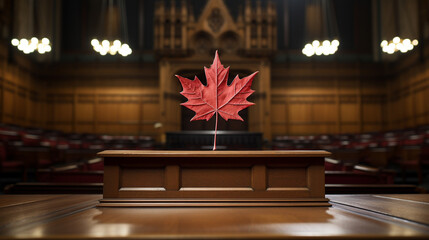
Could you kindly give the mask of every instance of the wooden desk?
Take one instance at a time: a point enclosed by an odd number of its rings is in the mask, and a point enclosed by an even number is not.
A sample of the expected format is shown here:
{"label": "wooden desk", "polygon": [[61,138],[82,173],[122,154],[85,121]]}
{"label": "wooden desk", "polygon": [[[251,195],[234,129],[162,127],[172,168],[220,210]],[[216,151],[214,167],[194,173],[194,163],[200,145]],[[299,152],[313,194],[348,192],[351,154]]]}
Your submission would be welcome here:
{"label": "wooden desk", "polygon": [[102,238],[123,239],[241,239],[390,239],[429,239],[428,207],[429,195],[327,195],[332,201],[332,207],[189,207],[155,208],[151,207],[107,208],[96,208],[97,203],[102,195],[0,195],[0,239],[20,238],[25,239],[98,239]]}
{"label": "wooden desk", "polygon": [[149,206],[211,206],[215,205],[229,206],[329,206],[328,201],[325,197],[324,180],[324,157],[329,156],[329,152],[319,150],[297,151],[149,151],[127,150],[107,150],[97,154],[104,158],[104,179],[103,198],[100,202],[100,206],[110,207]]}

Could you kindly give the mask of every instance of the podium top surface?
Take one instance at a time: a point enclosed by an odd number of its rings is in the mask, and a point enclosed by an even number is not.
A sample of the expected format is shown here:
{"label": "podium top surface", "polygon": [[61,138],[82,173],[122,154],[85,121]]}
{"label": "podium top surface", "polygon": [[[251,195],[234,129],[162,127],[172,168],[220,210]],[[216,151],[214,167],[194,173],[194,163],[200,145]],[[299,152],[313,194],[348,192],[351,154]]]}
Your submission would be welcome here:
{"label": "podium top surface", "polygon": [[268,150],[266,151],[259,150],[251,151],[172,151],[150,150],[104,150],[106,151],[99,152],[97,156],[106,157],[172,157],[208,157],[212,158],[235,157],[278,157],[327,157],[331,155],[331,153],[323,150],[297,150],[275,151]]}

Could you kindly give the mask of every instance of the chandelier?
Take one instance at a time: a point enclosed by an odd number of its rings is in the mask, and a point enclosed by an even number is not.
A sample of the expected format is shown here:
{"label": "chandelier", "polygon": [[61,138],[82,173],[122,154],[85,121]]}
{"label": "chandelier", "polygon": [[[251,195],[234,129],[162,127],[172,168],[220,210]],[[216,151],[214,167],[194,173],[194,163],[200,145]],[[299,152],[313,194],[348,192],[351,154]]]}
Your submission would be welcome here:
{"label": "chandelier", "polygon": [[118,40],[110,41],[106,40],[100,41],[96,39],[92,39],[91,44],[92,45],[94,50],[99,53],[103,56],[109,53],[110,55],[114,55],[118,53],[123,56],[125,57],[131,54],[133,52],[132,51],[128,44],[123,44]]}
{"label": "chandelier", "polygon": [[21,51],[26,54],[32,53],[36,51],[41,54],[43,54],[51,51],[52,49],[50,40],[47,38],[43,38],[39,40],[38,38],[34,37],[33,36],[30,40],[23,38],[19,40],[15,38],[11,40],[11,44],[16,47]]}
{"label": "chandelier", "polygon": [[124,36],[126,42],[128,38],[126,9],[125,6],[125,2],[122,0],[117,0],[115,5],[113,0],[109,0],[107,6],[105,6],[105,2],[103,0],[101,10],[102,14],[105,14],[104,18],[104,22],[100,22],[101,30],[104,26],[104,32],[101,32],[104,36],[102,40],[98,40],[97,38],[94,38],[90,41],[94,51],[98,52],[100,55],[104,56],[108,54],[113,55],[119,54],[125,57],[131,54],[132,50],[127,43],[123,43],[118,39],[120,35]]}
{"label": "chandelier", "polygon": [[310,57],[314,55],[321,56],[322,54],[326,56],[328,55],[332,55],[333,54],[338,50],[339,42],[337,39],[331,41],[327,40],[324,40],[321,44],[319,40],[314,40],[311,44],[309,43],[308,42],[302,50],[302,53],[308,57]]}
{"label": "chandelier", "polygon": [[[390,10],[385,12],[383,18],[386,19],[384,25],[384,30],[382,27],[381,32],[382,40],[380,43],[381,51],[390,55],[398,52],[405,53],[414,49],[419,43],[418,39],[414,39],[418,36],[417,30],[418,24],[418,19],[414,12],[417,11],[417,7],[404,1],[395,0],[390,3],[384,3],[391,5]],[[392,40],[388,40],[391,36]],[[404,26],[408,26],[405,29]],[[402,37],[404,36],[408,38]]]}
{"label": "chandelier", "polygon": [[380,45],[382,47],[382,51],[388,54],[392,54],[399,51],[403,53],[407,52],[413,49],[414,47],[418,45],[418,40],[415,39],[411,41],[410,39],[402,39],[399,37],[394,37],[393,39],[389,41],[385,40],[382,41]]}
{"label": "chandelier", "polygon": [[38,52],[40,54],[51,52],[52,49],[51,42],[47,37],[37,38],[36,36],[42,36],[47,33],[45,31],[42,35],[39,28],[40,20],[37,16],[38,9],[36,9],[34,1],[23,1],[18,4],[18,6],[23,8],[27,8],[28,12],[22,15],[22,24],[18,25],[15,35],[16,34],[21,37],[25,36],[30,38],[20,38],[22,39],[14,38],[11,40],[11,44],[16,47],[25,54],[29,54],[34,52]]}
{"label": "chandelier", "polygon": [[315,0],[310,2],[306,6],[306,39],[317,39],[306,43],[301,52],[308,57],[325,55],[326,56],[330,55],[335,54],[339,47],[340,43],[338,39],[338,30],[335,15],[335,11],[333,3],[329,0]]}

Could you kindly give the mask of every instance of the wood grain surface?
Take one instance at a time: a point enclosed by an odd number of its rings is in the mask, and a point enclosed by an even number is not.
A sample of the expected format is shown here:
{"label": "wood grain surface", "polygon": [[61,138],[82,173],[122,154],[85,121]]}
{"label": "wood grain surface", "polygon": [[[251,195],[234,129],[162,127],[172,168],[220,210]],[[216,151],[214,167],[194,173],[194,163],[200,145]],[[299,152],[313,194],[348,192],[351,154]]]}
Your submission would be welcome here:
{"label": "wood grain surface", "polygon": [[37,224],[50,219],[73,213],[75,211],[79,211],[87,208],[96,206],[100,197],[99,195],[21,195],[17,196],[13,195],[1,195],[0,198],[3,202],[7,203],[0,208],[0,232],[10,229],[15,229],[33,224]]}
{"label": "wood grain surface", "polygon": [[330,195],[330,199],[332,203],[340,204],[353,207],[367,210],[390,216],[404,219],[428,225],[429,226],[429,194],[402,195],[398,194],[396,195],[390,195]]}
{"label": "wood grain surface", "polygon": [[[8,205],[0,209],[0,239],[18,238],[23,239],[141,239],[425,239],[429,238],[429,224],[417,223],[412,220],[415,213],[412,205],[396,200],[386,205],[386,198],[395,198],[395,195],[331,195],[327,196],[338,202],[346,202],[353,198],[358,198],[357,202],[370,204],[367,210],[361,206],[342,208],[342,204],[333,203],[334,207],[205,207],[195,208],[183,207],[159,208],[155,207],[141,208],[132,207],[124,208],[111,208],[95,207],[94,201],[100,199],[102,195],[50,195],[45,198],[38,195],[34,196],[35,201],[31,201],[32,195],[18,197],[14,196],[4,195],[0,199],[7,199]],[[383,205],[392,208],[402,207],[402,218],[398,218],[394,211],[389,217],[384,213],[377,213],[372,209]],[[401,195],[400,198],[423,204],[429,195]],[[9,204],[16,201],[16,204]],[[418,201],[423,198],[423,202]]]}
{"label": "wood grain surface", "polygon": [[146,150],[106,150],[97,154],[102,157],[163,157],[167,156],[174,157],[238,157],[236,156],[243,157],[327,157],[331,155],[329,152],[321,150],[310,150],[312,151],[304,150],[298,150],[276,151],[266,150],[268,151],[168,151]]}

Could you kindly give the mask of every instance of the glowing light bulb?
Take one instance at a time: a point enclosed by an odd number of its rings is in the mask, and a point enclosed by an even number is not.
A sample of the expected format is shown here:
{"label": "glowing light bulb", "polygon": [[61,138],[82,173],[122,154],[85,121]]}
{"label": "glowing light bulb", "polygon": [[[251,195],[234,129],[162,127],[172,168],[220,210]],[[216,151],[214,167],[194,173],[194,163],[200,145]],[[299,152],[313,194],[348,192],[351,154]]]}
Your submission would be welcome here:
{"label": "glowing light bulb", "polygon": [[330,42],[328,40],[324,40],[326,41],[323,41],[323,47],[327,47],[330,46]]}
{"label": "glowing light bulb", "polygon": [[398,37],[394,37],[393,39],[393,43],[397,44],[398,43],[400,42],[400,38]]}
{"label": "glowing light bulb", "polygon": [[412,42],[413,45],[416,46],[418,45],[418,40],[416,39],[415,38]]}
{"label": "glowing light bulb", "polygon": [[21,39],[20,42],[20,44],[24,45],[28,45],[28,40],[26,39]]}
{"label": "glowing light bulb", "polygon": [[15,38],[11,40],[11,44],[14,46],[18,46],[20,42],[19,41],[19,40]]}
{"label": "glowing light bulb", "polygon": [[48,45],[50,42],[48,38],[43,38],[42,41],[43,44]]}
{"label": "glowing light bulb", "polygon": [[91,45],[94,47],[98,45],[99,45],[99,41],[96,39],[92,39],[91,41]]}
{"label": "glowing light bulb", "polygon": [[121,46],[121,42],[119,40],[115,40],[113,43],[113,47],[114,46],[119,48]]}
{"label": "glowing light bulb", "polygon": [[321,43],[317,40],[314,40],[312,43],[313,48],[314,47],[318,47],[320,44]]}

